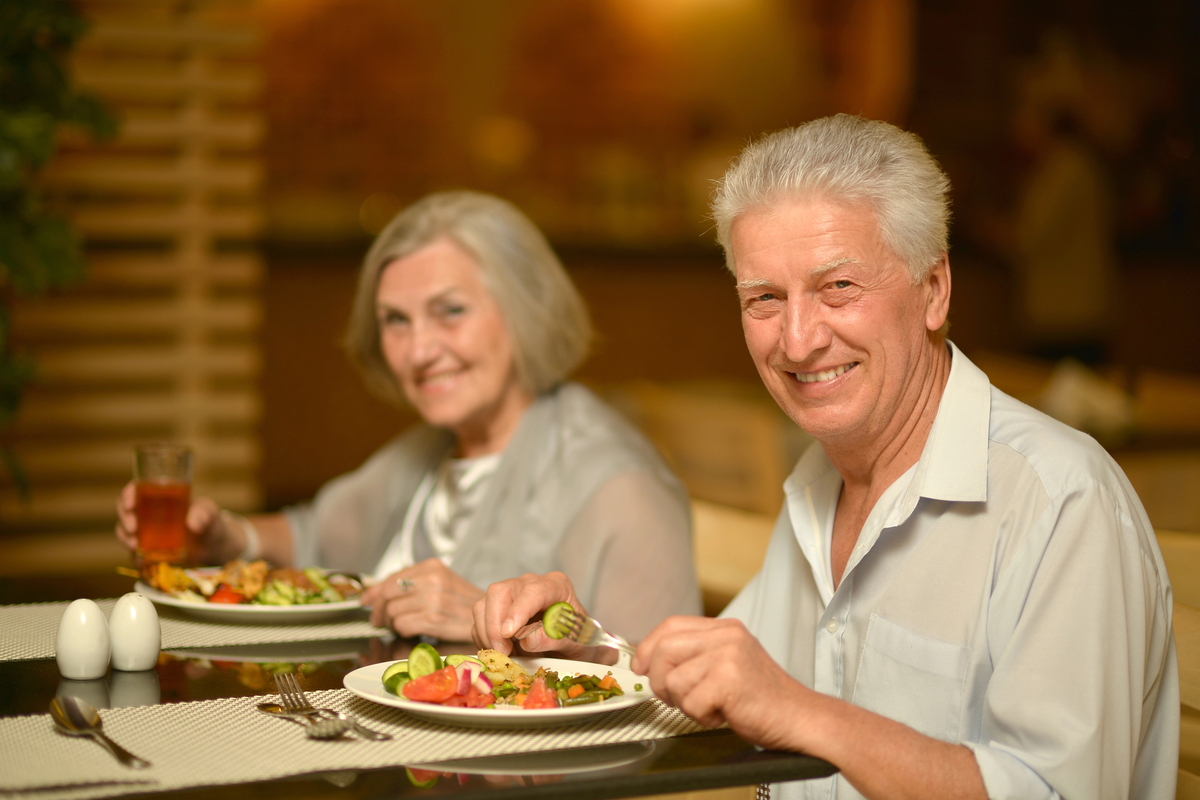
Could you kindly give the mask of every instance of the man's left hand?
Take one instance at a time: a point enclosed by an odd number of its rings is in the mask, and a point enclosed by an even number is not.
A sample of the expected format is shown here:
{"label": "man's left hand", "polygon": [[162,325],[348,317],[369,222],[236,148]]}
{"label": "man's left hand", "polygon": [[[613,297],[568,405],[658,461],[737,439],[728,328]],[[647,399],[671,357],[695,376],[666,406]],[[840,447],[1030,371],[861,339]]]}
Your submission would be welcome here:
{"label": "man's left hand", "polygon": [[756,744],[773,749],[804,750],[796,736],[798,730],[803,730],[802,718],[806,701],[813,693],[786,673],[768,654],[756,638],[737,620],[696,617],[672,617],[654,629],[640,645],[631,666],[633,671],[647,675],[655,695],[702,724],[714,727],[726,722],[739,735]]}

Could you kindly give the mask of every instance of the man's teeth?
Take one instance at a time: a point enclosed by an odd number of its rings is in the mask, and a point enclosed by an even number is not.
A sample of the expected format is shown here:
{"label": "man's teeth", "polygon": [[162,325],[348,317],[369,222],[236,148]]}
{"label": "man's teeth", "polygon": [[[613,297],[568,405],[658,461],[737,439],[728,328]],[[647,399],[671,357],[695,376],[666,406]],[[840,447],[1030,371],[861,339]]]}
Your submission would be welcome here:
{"label": "man's teeth", "polygon": [[812,383],[828,381],[846,372],[854,364],[847,364],[830,370],[813,373],[794,373],[797,380],[802,383]]}

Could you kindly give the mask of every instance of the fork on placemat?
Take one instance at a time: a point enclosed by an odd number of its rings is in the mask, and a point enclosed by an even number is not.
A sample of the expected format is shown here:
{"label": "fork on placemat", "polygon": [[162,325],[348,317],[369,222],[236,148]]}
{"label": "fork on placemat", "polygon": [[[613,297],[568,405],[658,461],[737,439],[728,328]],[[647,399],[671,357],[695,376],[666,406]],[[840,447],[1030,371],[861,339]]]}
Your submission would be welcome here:
{"label": "fork on placemat", "polygon": [[616,649],[632,657],[636,654],[636,648],[621,637],[605,632],[598,620],[568,608],[559,612],[557,629],[565,637],[585,646],[603,646]]}
{"label": "fork on placemat", "polygon": [[314,707],[300,687],[298,681],[294,675],[287,673],[277,673],[274,678],[283,706],[288,712],[308,715],[315,718],[344,717],[349,721],[354,732],[364,738],[379,740],[391,739],[391,735],[373,730],[364,726],[351,716],[342,714],[332,709]]}

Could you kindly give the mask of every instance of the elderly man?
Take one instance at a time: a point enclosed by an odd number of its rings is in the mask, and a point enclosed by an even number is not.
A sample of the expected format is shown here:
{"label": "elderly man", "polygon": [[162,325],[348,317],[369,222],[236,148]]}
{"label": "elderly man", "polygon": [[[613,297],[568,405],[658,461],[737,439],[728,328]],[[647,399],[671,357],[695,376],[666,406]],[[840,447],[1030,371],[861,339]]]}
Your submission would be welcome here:
{"label": "elderly man", "polygon": [[[657,695],[704,724],[726,723],[755,744],[815,754],[840,768],[836,779],[779,786],[776,794],[799,797],[1042,798],[1173,798],[1179,729],[1178,676],[1171,627],[1171,590],[1150,524],[1125,475],[1094,441],[1003,395],[945,336],[952,277],[947,256],[948,180],[916,137],[886,124],[840,115],[768,136],[748,147],[721,183],[713,205],[719,236],[736,279],[747,346],[769,391],[794,421],[817,439],[786,482],[786,498],[762,569],[719,619],[671,617],[641,642],[631,668],[648,675]],[[529,576],[493,586],[474,609],[478,642],[508,650],[516,628],[559,599],[578,604],[565,577]],[[527,652],[554,647],[540,631],[518,643]]]}

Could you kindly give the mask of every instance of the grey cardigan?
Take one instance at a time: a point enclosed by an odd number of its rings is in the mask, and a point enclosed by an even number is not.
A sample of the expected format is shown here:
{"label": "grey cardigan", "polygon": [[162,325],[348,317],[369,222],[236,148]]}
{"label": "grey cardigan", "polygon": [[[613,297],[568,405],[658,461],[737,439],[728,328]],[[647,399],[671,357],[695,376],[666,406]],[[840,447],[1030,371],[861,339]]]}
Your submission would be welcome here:
{"label": "grey cardigan", "polygon": [[[564,383],[537,398],[524,415],[454,556],[453,570],[480,588],[509,577],[560,570],[570,577],[583,604],[609,627],[636,641],[670,613],[699,614],[700,602],[691,548],[690,509],[687,494],[650,443],[631,425],[581,384]],[[388,443],[359,468],[324,485],[311,503],[284,509],[294,535],[295,564],[318,564],[330,568],[372,572],[405,519],[406,512],[424,477],[435,470],[454,444],[450,432],[420,424]]]}

